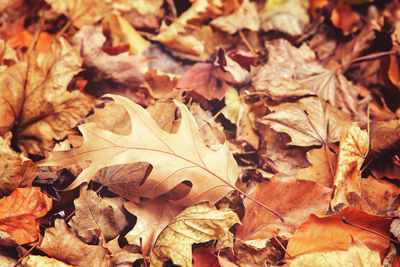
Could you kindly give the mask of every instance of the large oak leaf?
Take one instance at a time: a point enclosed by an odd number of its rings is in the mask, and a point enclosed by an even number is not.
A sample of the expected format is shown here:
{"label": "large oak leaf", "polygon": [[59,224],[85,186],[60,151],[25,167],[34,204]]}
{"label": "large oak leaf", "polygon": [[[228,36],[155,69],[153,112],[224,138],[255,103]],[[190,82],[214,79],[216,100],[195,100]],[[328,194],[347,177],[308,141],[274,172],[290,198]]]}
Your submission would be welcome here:
{"label": "large oak leaf", "polygon": [[351,123],[346,115],[342,112],[333,107],[324,100],[316,97],[309,97],[301,99],[295,103],[284,103],[272,108],[274,112],[263,117],[260,121],[274,129],[275,131],[287,133],[292,138],[290,145],[302,146],[325,145],[339,141],[343,131],[346,130]]}
{"label": "large oak leaf", "polygon": [[48,159],[40,163],[41,166],[58,166],[63,167],[74,164],[80,161],[90,161],[90,164],[67,189],[72,189],[82,183],[90,180],[100,168],[121,164],[137,162],[149,162],[153,167],[152,171],[142,185],[135,187],[138,196],[151,198],[153,199],[169,191],[183,181],[189,181],[193,184],[190,192],[183,198],[176,202],[186,206],[208,200],[212,205],[223,197],[234,188],[238,173],[238,167],[226,143],[215,152],[205,146],[198,131],[198,127],[194,118],[185,105],[176,101],[175,104],[179,107],[182,116],[180,128],[176,134],[171,134],[160,129],[149,113],[140,106],[123,97],[114,95],[106,95],[125,107],[131,119],[132,131],[130,135],[119,135],[104,129],[98,128],[94,123],[84,124],[79,127],[84,137],[84,142],[81,147],[67,151],[53,152]]}

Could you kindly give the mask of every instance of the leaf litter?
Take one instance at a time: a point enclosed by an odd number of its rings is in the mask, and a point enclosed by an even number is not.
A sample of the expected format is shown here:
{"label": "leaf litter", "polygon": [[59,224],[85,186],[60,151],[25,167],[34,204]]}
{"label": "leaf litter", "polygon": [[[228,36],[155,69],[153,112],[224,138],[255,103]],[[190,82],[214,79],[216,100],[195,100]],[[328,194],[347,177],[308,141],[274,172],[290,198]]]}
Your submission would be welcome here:
{"label": "leaf litter", "polygon": [[0,165],[0,230],[1,262],[18,266],[206,266],[304,266],[314,265],[395,266],[399,256],[392,249],[399,244],[399,120],[399,77],[398,2],[292,0],[288,1],[214,0],[177,1],[75,1],[43,0],[34,5],[23,1],[4,1],[0,7],[0,150],[2,161]]}

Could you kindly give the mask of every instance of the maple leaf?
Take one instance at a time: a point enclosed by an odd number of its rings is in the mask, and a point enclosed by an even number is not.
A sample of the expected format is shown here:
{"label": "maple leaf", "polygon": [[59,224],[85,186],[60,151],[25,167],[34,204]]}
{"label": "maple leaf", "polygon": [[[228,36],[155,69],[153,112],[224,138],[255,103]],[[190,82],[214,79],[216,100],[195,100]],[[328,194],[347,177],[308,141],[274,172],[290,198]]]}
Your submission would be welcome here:
{"label": "maple leaf", "polygon": [[211,206],[233,189],[238,173],[237,164],[230,152],[226,143],[215,152],[205,146],[199,134],[195,120],[184,104],[174,101],[181,111],[182,117],[180,128],[176,134],[170,134],[160,129],[148,113],[143,108],[123,97],[114,95],[105,95],[114,99],[115,103],[123,105],[126,109],[131,119],[132,131],[130,135],[119,135],[97,127],[95,124],[91,123],[78,126],[84,137],[84,142],[81,147],[67,151],[52,152],[48,158],[38,166],[67,166],[82,161],[91,160],[90,164],[67,189],[71,189],[91,179],[97,171],[104,167],[135,162],[149,162],[153,167],[152,171],[142,185],[136,187],[137,195],[153,199],[167,192],[181,182],[188,180],[192,182],[192,188],[187,196],[176,202],[185,206],[209,200]]}
{"label": "maple leaf", "polygon": [[100,229],[105,241],[109,241],[119,235],[128,223],[123,210],[123,202],[122,198],[99,198],[95,191],[87,190],[87,186],[82,186],[80,192],[80,197],[74,200],[74,205],[76,210],[75,215],[71,220],[70,224],[77,236],[87,243],[94,243],[98,241],[98,234],[95,230]]}
{"label": "maple leaf", "polygon": [[68,228],[66,223],[61,219],[55,219],[55,227],[46,229],[43,241],[38,248],[50,256],[74,266],[82,267],[86,266],[101,267],[106,267],[110,266],[110,258],[109,251],[101,245],[93,246],[95,245],[89,245],[80,240],[70,228]]}
{"label": "maple leaf", "polygon": [[9,234],[11,238],[15,240],[19,244],[29,243],[35,241],[39,236],[39,223],[38,219],[44,216],[52,208],[52,200],[41,192],[39,187],[30,187],[28,188],[16,188],[10,196],[0,199],[0,232],[5,232]]}
{"label": "maple leaf", "polygon": [[183,210],[183,208],[172,204],[164,198],[158,198],[154,200],[146,200],[142,201],[138,204],[131,202],[125,202],[124,207],[138,218],[136,224],[133,229],[125,236],[129,244],[133,244],[141,246],[141,252],[145,255],[149,255],[151,249],[160,233],[172,220],[175,217]]}
{"label": "maple leaf", "polygon": [[192,266],[192,244],[206,242],[212,240],[217,240],[226,243],[226,238],[234,238],[228,230],[235,224],[240,222],[236,214],[232,210],[226,209],[217,210],[215,207],[210,207],[204,204],[199,205],[187,208],[174,218],[164,230],[160,234],[152,251],[150,262],[152,266],[163,266],[163,262],[171,259],[173,263],[185,267]]}
{"label": "maple leaf", "polygon": [[287,133],[291,138],[290,145],[302,146],[325,145],[339,141],[342,133],[352,123],[343,112],[336,109],[321,98],[313,97],[307,97],[309,98],[304,98],[294,103],[286,103],[270,108],[275,112],[264,117],[259,121],[274,129],[275,131]]}

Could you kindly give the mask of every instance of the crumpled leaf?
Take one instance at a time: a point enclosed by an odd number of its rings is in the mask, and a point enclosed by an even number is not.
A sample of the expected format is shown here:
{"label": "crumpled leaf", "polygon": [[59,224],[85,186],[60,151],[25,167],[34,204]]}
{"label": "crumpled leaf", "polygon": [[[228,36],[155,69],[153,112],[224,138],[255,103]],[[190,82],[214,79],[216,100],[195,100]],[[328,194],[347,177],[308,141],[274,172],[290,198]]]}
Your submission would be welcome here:
{"label": "crumpled leaf", "polygon": [[73,76],[81,70],[81,59],[77,53],[65,39],[60,38],[53,41],[49,51],[47,53],[43,53],[32,51],[28,54],[28,61],[26,81],[22,79],[23,88],[23,104],[20,113],[14,116],[19,119],[19,123],[16,129],[16,137],[18,144],[25,152],[33,154],[43,154],[44,150],[51,150],[55,144],[54,139],[61,140],[68,134],[75,133],[72,129],[89,111],[91,107],[91,99],[77,90],[67,91],[67,87]]}
{"label": "crumpled leaf", "polygon": [[87,186],[82,186],[80,192],[80,197],[74,200],[74,204],[76,211],[70,222],[72,228],[78,237],[86,243],[96,243],[98,240],[99,234],[97,230],[99,229],[104,237],[105,241],[109,241],[119,235],[128,224],[128,222],[125,216],[123,206],[123,198],[100,198],[93,190],[87,190]]}
{"label": "crumpled leaf", "polygon": [[354,240],[359,241],[366,245],[370,250],[379,252],[381,257],[385,254],[389,244],[389,240],[370,232],[351,225],[345,224],[342,220],[343,216],[349,222],[372,230],[386,236],[390,236],[389,231],[391,220],[377,216],[370,215],[353,207],[347,207],[339,213],[335,215],[320,217],[314,215],[310,215],[309,219],[298,228],[289,242],[287,248],[288,253],[292,256],[308,253],[342,250],[348,250],[352,244]]}
{"label": "crumpled leaf", "polygon": [[305,27],[309,22],[309,18],[305,7],[300,0],[288,0],[282,4],[277,7],[271,9],[261,15],[261,28],[265,31],[273,30],[277,30],[286,33],[290,35],[298,35],[302,34]]}
{"label": "crumpled leaf", "polygon": [[318,149],[314,149],[307,152],[307,157],[308,161],[313,165],[310,167],[298,170],[297,174],[297,178],[300,179],[311,180],[316,182],[324,186],[328,187],[332,187],[334,183],[334,179],[336,171],[337,161],[337,155],[325,146]]}
{"label": "crumpled leaf", "polygon": [[368,133],[364,130],[361,130],[358,126],[354,124],[347,131],[341,139],[339,150],[337,167],[334,184],[336,188],[331,204],[334,208],[337,204],[342,203],[349,204],[346,197],[350,192],[354,192],[359,196],[361,193],[360,183],[361,175],[361,166],[368,151],[369,141]]}
{"label": "crumpled leaf", "polygon": [[238,226],[236,230],[236,238],[246,241],[250,240],[271,238],[275,234],[292,234],[298,226],[302,224],[308,217],[311,213],[324,214],[328,209],[331,198],[330,193],[330,189],[322,186],[312,181],[301,180],[290,177],[283,177],[273,176],[270,181],[265,181],[257,185],[249,194],[256,199],[264,203],[268,203],[268,206],[278,212],[287,220],[283,223],[272,214],[257,205],[249,199],[244,199],[245,214],[242,220],[243,224]]}
{"label": "crumpled leaf", "polygon": [[325,145],[339,141],[342,133],[351,123],[346,115],[342,112],[336,109],[322,99],[317,97],[307,97],[309,98],[304,98],[294,103],[285,103],[270,108],[275,112],[264,117],[259,121],[274,129],[275,131],[287,133],[291,138],[290,145],[302,146]]}
{"label": "crumpled leaf", "polygon": [[193,267],[201,267],[205,266],[212,267],[220,267],[219,263],[218,262],[218,257],[213,254],[212,253],[209,248],[203,247],[198,247],[193,250],[192,256],[194,263],[193,262]]}
{"label": "crumpled leaf", "polygon": [[109,55],[102,50],[102,47],[106,39],[102,32],[102,28],[99,26],[92,25],[90,26],[85,26],[74,36],[73,40],[76,45],[80,46],[81,54],[84,60],[84,65],[88,67],[94,67],[96,70],[94,80],[108,79],[112,79],[117,82],[129,84],[131,86],[137,86],[143,84],[144,75],[148,69],[149,59],[139,54],[137,55],[130,55],[126,52],[115,55]]}
{"label": "crumpled leaf", "polygon": [[0,159],[1,157],[0,166],[0,197],[7,195],[9,195],[12,191],[18,187],[22,187],[31,186],[33,181],[36,176],[36,169],[34,163],[23,155],[18,153],[14,151],[10,148],[11,138],[11,134],[6,134],[4,138],[0,137]]}
{"label": "crumpled leaf", "polygon": [[52,208],[52,200],[40,191],[40,188],[36,187],[31,187],[27,188],[18,188],[14,190],[10,196],[0,199],[0,231],[8,233],[12,239],[14,239],[19,245],[32,242],[38,239],[40,231],[38,219],[44,216]]}
{"label": "crumpled leaf", "polygon": [[28,255],[28,256],[22,259],[22,263],[24,266],[25,267],[41,267],[45,266],[60,267],[72,267],[72,265],[69,265],[55,259],[43,256],[35,255]]}
{"label": "crumpled leaf", "polygon": [[125,236],[129,244],[141,245],[143,255],[149,255],[152,248],[157,238],[161,232],[172,220],[175,217],[183,210],[183,208],[172,204],[164,198],[158,198],[154,200],[148,200],[142,201],[138,204],[131,202],[127,202],[123,205],[128,211],[137,217],[137,222],[133,229],[129,232]]}
{"label": "crumpled leaf", "polygon": [[139,253],[132,253],[127,250],[128,249],[121,248],[118,242],[118,238],[116,238],[106,243],[105,246],[111,253],[112,257],[111,262],[111,266],[113,266],[130,267],[135,261],[139,259],[143,259],[143,255],[138,252]]}
{"label": "crumpled leaf", "polygon": [[366,246],[360,242],[355,242],[348,248],[350,249],[344,251],[342,250],[331,251],[321,252],[316,252],[299,255],[292,260],[287,260],[289,266],[351,266],[374,267],[381,266],[381,259],[377,251],[372,251]]}
{"label": "crumpled leaf", "polygon": [[82,242],[66,224],[62,219],[55,219],[55,227],[46,229],[43,241],[38,248],[51,257],[69,264],[80,267],[106,267],[110,266],[110,256],[108,250],[101,245],[89,245]]}
{"label": "crumpled leaf", "polygon": [[182,118],[180,128],[176,134],[170,134],[160,129],[148,113],[143,108],[123,97],[115,95],[105,95],[113,98],[114,102],[125,107],[131,118],[132,133],[126,136],[118,135],[106,130],[99,128],[93,123],[78,126],[85,139],[81,147],[67,151],[52,152],[48,159],[40,163],[39,166],[67,166],[83,160],[90,160],[91,162],[68,188],[74,188],[83,182],[88,181],[102,168],[119,164],[124,164],[136,162],[149,162],[153,167],[152,171],[142,185],[136,187],[137,196],[147,197],[153,199],[167,192],[185,180],[191,181],[192,185],[190,193],[175,203],[186,206],[208,200],[211,206],[233,189],[238,175],[237,164],[229,150],[226,143],[217,151],[211,150],[204,145],[193,117],[184,104],[175,101],[181,112]]}
{"label": "crumpled leaf", "polygon": [[192,244],[206,242],[212,240],[217,240],[225,244],[228,239],[232,239],[234,236],[228,231],[233,225],[240,222],[236,214],[231,209],[224,209],[218,210],[214,207],[210,207],[204,203],[199,205],[187,208],[172,220],[168,226],[161,232],[152,251],[149,263],[153,266],[163,266],[163,262],[171,259],[174,264],[186,267],[192,266]]}
{"label": "crumpled leaf", "polygon": [[258,31],[260,27],[260,21],[256,5],[255,3],[248,0],[244,0],[240,7],[233,12],[233,13],[228,16],[222,16],[215,19],[211,21],[211,25],[223,31],[227,32],[231,34],[235,34],[238,30],[247,29],[251,31]]}
{"label": "crumpled leaf", "polygon": [[285,98],[296,97],[315,94],[326,100],[335,107],[354,116],[358,116],[357,95],[359,89],[350,82],[337,70],[329,70],[324,68],[321,64],[317,62],[314,52],[305,44],[298,48],[294,47],[287,41],[282,39],[266,44],[269,54],[269,59],[267,64],[265,64],[253,79],[253,84],[256,90],[264,91],[275,100],[280,101]]}

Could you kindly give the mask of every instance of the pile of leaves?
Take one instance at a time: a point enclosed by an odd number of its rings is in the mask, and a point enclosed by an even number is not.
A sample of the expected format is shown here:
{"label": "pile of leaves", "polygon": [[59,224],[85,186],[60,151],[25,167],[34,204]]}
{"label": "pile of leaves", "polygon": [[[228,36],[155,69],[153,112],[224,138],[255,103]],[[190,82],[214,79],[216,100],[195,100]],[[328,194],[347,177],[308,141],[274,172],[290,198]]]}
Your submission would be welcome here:
{"label": "pile of leaves", "polygon": [[400,72],[399,68],[400,36],[400,1],[338,0],[199,0],[187,1],[77,0],[73,1],[51,0],[5,0],[0,6],[0,266],[266,266],[399,266],[400,208]]}

